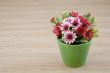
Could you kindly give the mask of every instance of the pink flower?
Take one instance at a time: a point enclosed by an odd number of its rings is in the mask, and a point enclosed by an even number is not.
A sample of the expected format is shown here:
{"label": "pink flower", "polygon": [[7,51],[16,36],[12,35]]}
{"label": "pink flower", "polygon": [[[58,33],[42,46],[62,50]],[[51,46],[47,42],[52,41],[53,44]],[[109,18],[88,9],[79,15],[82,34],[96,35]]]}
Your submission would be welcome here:
{"label": "pink flower", "polygon": [[75,39],[76,38],[77,38],[76,34],[70,31],[68,31],[64,33],[64,41],[67,45],[67,42],[69,44],[74,43]]}
{"label": "pink flower", "polygon": [[64,23],[72,24],[75,18],[73,17],[69,17],[65,19],[64,19],[63,23],[66,24]]}
{"label": "pink flower", "polygon": [[80,21],[81,20],[77,17],[78,18],[75,18],[72,24],[73,26],[77,26],[81,24]]}
{"label": "pink flower", "polygon": [[64,32],[68,31],[69,25],[70,24],[64,23],[66,24],[61,24],[61,27],[60,27],[63,32]]}

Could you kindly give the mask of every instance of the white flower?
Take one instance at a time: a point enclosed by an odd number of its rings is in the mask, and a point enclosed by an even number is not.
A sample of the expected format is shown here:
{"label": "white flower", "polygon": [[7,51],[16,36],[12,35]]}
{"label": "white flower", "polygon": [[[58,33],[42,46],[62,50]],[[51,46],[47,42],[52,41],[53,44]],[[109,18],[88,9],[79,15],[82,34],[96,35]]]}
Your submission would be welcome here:
{"label": "white flower", "polygon": [[64,37],[62,38],[64,38],[64,42],[67,44],[68,43],[69,44],[74,43],[75,39],[76,38],[77,38],[76,34],[70,31],[68,31],[64,33]]}
{"label": "white flower", "polygon": [[66,23],[72,24],[75,18],[76,17],[69,17],[63,20],[64,25]]}
{"label": "white flower", "polygon": [[76,17],[73,22],[72,25],[75,26],[81,25],[80,19],[77,17]]}
{"label": "white flower", "polygon": [[65,24],[61,24],[60,29],[61,29],[63,33],[67,31],[68,31],[70,24],[66,23]]}

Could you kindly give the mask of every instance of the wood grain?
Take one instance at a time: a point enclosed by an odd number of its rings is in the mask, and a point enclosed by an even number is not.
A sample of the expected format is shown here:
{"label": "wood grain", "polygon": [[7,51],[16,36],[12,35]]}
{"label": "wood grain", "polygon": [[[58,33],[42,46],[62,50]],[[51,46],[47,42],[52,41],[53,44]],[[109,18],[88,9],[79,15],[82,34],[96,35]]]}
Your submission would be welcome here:
{"label": "wood grain", "polygon": [[[0,0],[0,73],[69,73],[110,73],[110,0]],[[90,12],[94,15],[96,19],[96,23],[99,29],[99,37],[93,40],[89,53],[88,59],[86,63],[83,67],[77,68],[71,68],[64,65],[62,61],[55,37],[51,31],[53,26],[49,23],[50,17],[55,16],[59,16],[60,13],[66,10],[75,10],[82,14],[89,12]]]}

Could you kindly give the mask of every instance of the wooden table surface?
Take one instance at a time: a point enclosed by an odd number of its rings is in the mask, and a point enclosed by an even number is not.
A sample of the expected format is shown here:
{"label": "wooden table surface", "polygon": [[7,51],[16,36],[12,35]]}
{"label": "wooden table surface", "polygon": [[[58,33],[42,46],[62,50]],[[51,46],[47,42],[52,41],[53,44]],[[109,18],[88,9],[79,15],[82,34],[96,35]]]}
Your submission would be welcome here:
{"label": "wooden table surface", "polygon": [[[110,73],[110,0],[0,0],[0,73]],[[90,12],[95,16],[97,25],[99,30],[99,37],[94,39],[93,40],[89,53],[87,61],[85,65],[81,67],[77,68],[71,68],[64,65],[62,61],[58,47],[56,42],[56,38],[51,31],[52,31],[52,25],[49,23],[50,17],[55,16],[59,16],[60,13],[66,10],[75,10],[82,14],[89,12]]]}

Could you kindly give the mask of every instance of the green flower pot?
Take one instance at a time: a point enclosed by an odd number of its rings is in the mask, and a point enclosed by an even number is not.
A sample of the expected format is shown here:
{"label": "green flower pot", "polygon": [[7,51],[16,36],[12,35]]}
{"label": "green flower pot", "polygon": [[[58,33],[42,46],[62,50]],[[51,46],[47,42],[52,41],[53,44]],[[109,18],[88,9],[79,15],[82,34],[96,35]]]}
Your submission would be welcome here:
{"label": "green flower pot", "polygon": [[57,39],[57,42],[59,46],[62,58],[65,65],[73,67],[79,67],[85,64],[89,49],[91,42],[91,40],[86,43],[76,45],[72,45],[66,44]]}

